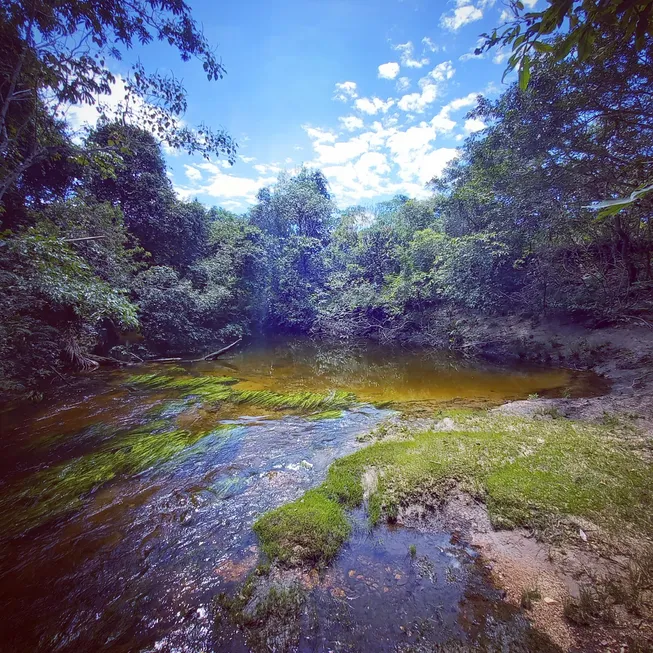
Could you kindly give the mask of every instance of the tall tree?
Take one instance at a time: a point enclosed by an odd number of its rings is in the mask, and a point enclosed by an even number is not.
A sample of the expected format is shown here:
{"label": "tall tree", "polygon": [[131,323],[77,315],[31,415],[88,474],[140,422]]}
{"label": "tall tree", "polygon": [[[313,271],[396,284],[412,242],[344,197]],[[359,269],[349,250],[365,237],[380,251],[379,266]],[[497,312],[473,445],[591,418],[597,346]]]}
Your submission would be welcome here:
{"label": "tall tree", "polygon": [[[83,2],[79,0],[9,0],[0,6],[0,201],[30,168],[45,160],[66,154],[58,137],[57,122],[64,117],[67,106],[74,103],[96,104],[102,113],[101,96],[110,94],[116,79],[108,67],[112,60],[119,60],[135,43],[146,44],[154,40],[165,41],[179,51],[182,60],[199,59],[209,81],[221,78],[226,71],[192,17],[189,7],[182,0],[151,0]],[[148,72],[137,62],[125,82],[126,97],[120,108],[123,120],[135,122],[155,134],[162,142],[190,153],[223,154],[232,160],[235,155],[235,145],[226,132],[213,130],[203,125],[194,131],[180,120],[187,107],[185,89],[176,78]],[[92,156],[94,152],[86,150],[86,156]],[[118,142],[110,147],[126,145]]]}

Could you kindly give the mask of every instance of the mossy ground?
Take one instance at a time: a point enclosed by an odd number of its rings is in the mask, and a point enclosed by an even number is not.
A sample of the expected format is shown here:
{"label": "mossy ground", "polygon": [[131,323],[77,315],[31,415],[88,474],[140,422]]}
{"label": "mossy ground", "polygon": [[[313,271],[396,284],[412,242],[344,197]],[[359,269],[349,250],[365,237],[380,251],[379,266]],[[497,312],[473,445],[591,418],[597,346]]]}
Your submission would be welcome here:
{"label": "mossy ground", "polygon": [[650,510],[653,493],[653,470],[628,444],[618,439],[609,427],[562,419],[522,418],[467,411],[441,413],[455,423],[445,431],[432,430],[417,432],[400,428],[398,439],[388,437],[333,463],[323,484],[297,501],[277,509],[261,517],[255,526],[265,552],[272,558],[287,563],[326,563],[338,552],[335,544],[344,542],[348,534],[345,510],[362,504],[364,496],[362,477],[372,469],[376,478],[375,488],[368,498],[368,511],[373,524],[382,518],[393,519],[401,507],[416,502],[436,508],[454,484],[483,499],[495,526],[509,528],[520,526],[543,530],[551,520],[569,516],[584,517],[613,532],[627,531],[646,536],[653,535],[653,515]]}

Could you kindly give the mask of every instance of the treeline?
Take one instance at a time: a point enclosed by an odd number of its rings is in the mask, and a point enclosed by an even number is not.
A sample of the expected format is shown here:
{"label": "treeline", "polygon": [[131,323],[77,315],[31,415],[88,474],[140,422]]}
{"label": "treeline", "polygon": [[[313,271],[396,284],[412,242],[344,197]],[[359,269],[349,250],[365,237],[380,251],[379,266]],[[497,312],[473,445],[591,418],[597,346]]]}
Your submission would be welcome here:
{"label": "treeline", "polygon": [[322,172],[304,168],[295,175],[282,174],[275,185],[260,190],[255,207],[242,216],[175,197],[157,137],[122,121],[101,121],[81,145],[72,143],[65,121],[52,121],[47,138],[59,140],[56,156],[46,157],[14,181],[3,196],[0,274],[0,388],[6,393],[28,393],[68,369],[95,367],[104,357],[127,360],[203,350],[252,333],[309,333],[325,337],[429,340],[431,334],[449,333],[451,345],[456,346],[455,323],[460,314],[566,315],[597,324],[626,318],[646,319],[653,306],[651,195],[616,210],[599,212],[584,208],[594,200],[627,195],[653,180],[653,46],[631,49],[605,35],[586,61],[534,61],[528,89],[512,86],[495,101],[481,99],[472,114],[488,127],[468,139],[442,177],[431,182],[432,198],[420,201],[401,196],[374,206],[338,210]]}

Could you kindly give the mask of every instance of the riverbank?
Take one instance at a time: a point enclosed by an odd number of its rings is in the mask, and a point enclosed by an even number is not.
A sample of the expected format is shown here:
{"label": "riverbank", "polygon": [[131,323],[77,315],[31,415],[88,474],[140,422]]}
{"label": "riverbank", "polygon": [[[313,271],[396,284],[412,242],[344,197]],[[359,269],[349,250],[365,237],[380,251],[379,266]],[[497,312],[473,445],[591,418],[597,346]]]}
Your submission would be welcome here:
{"label": "riverbank", "polygon": [[422,532],[448,532],[473,546],[494,584],[505,592],[505,601],[526,614],[536,630],[559,650],[651,650],[653,569],[651,504],[653,477],[650,467],[653,383],[653,331],[645,327],[583,331],[572,327],[526,331],[503,329],[500,346],[495,338],[492,348],[517,350],[525,338],[537,356],[555,355],[555,362],[596,371],[612,383],[609,394],[600,397],[539,399],[512,402],[491,410],[444,410],[434,415],[398,415],[366,436],[371,445],[332,464],[325,483],[302,498],[263,516],[254,526],[277,577],[292,569],[324,569],[350,535],[347,511],[362,504],[373,526],[388,520]]}

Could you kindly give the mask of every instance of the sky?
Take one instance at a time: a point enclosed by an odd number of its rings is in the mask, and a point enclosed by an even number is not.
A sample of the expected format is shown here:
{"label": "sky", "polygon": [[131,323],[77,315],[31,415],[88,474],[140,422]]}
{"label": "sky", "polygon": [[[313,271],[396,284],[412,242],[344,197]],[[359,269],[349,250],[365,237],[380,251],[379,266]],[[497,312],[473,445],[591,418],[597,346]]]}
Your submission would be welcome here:
{"label": "sky", "polygon": [[[254,0],[219,3],[208,0],[188,0],[194,15],[217,50],[228,75],[216,82],[208,82],[198,62],[182,63],[176,51],[162,44],[151,44],[131,52],[151,71],[171,72],[183,81],[188,94],[189,109],[183,119],[192,126],[202,123],[227,130],[239,145],[236,163],[166,151],[169,175],[180,198],[197,199],[209,206],[219,206],[240,213],[255,203],[257,189],[273,184],[281,170],[293,171],[303,164],[323,170],[339,207],[369,205],[401,193],[418,199],[430,195],[424,184],[440,174],[467,136],[484,128],[482,121],[465,118],[479,94],[495,98],[514,77],[502,81],[507,53],[495,49],[482,56],[473,55],[480,34],[500,25],[506,17],[506,6],[499,0],[288,0],[273,2]],[[93,112],[88,106],[70,113],[72,123],[92,120]],[[118,75],[127,73],[126,61],[111,70]],[[524,0],[529,10],[545,0]]]}

